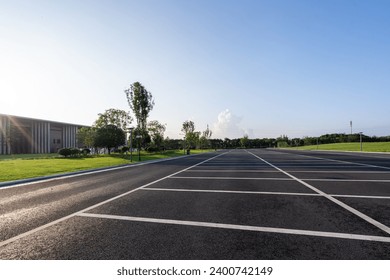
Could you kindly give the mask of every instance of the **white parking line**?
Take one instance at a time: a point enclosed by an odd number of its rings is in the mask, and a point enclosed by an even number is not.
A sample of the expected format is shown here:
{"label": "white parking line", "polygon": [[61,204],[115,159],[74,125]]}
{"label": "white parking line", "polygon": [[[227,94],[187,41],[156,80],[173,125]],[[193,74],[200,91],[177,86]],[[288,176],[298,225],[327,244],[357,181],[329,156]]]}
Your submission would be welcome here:
{"label": "white parking line", "polygon": [[378,180],[372,179],[365,179],[367,180],[361,179],[313,179],[315,178],[309,179],[305,179],[301,178],[301,180],[306,181],[316,181],[333,182],[365,182],[382,183],[390,183],[390,180],[386,180],[376,179]]}
{"label": "white parking line", "polygon": [[330,232],[303,230],[290,229],[266,227],[252,226],[229,224],[205,222],[189,221],[181,220],[163,219],[140,217],[127,216],[109,215],[101,214],[83,213],[79,213],[77,216],[92,218],[108,219],[113,220],[119,220],[137,222],[141,222],[161,224],[165,224],[187,226],[194,226],[199,227],[214,228],[247,231],[269,233],[289,234],[310,236],[332,238],[338,238],[354,240],[376,241],[390,243],[390,237],[373,236],[367,235],[350,234]]}
{"label": "white parking line", "polygon": [[193,177],[187,176],[189,177],[183,176],[171,176],[170,179],[190,179],[209,180],[274,180],[279,181],[277,180],[284,181],[294,181],[294,179],[288,178],[263,178],[237,177]]}
{"label": "white parking line", "polygon": [[390,197],[388,196],[371,196],[355,195],[341,195],[335,194],[331,194],[329,195],[334,197],[351,198],[355,198],[372,199],[390,199]]}
{"label": "white parking line", "polygon": [[[243,194],[247,194],[270,195],[280,195],[303,196],[318,196],[322,197],[322,195],[317,193],[298,193],[276,192],[272,192],[250,191],[246,191],[224,190],[217,190],[209,189],[211,190],[199,189],[188,189],[166,188],[151,188],[143,188],[142,191],[161,191],[184,192],[194,192],[217,193],[224,193]],[[375,199],[390,199],[390,196],[374,196],[352,195],[332,194],[328,194],[333,197],[352,198]]]}
{"label": "white parking line", "polygon": [[[208,176],[210,177],[204,176],[173,176],[169,178],[172,179],[189,179],[210,180],[262,180],[289,181],[293,181],[296,180],[292,178],[264,177],[226,177]],[[383,183],[390,183],[390,180],[372,180],[366,179],[368,180],[360,179],[328,179],[324,178],[324,179],[309,178],[305,179],[306,178],[302,178],[299,180],[306,181],[317,181],[322,182],[320,181],[329,182],[362,182]]]}
{"label": "white parking line", "polygon": [[375,226],[389,234],[390,234],[390,228],[383,224],[364,214],[357,210],[342,202],[320,190],[311,185],[292,175],[278,167],[272,164],[258,156],[248,151],[246,151],[250,154],[254,156],[260,160],[268,164],[283,173],[314,191],[322,195],[326,198],[350,212],[361,218],[367,222]]}
{"label": "white parking line", "polygon": [[245,170],[223,169],[224,170],[218,169],[206,169],[208,170],[202,169],[192,169],[185,172],[201,172],[220,173],[280,173],[279,171],[271,169],[269,166],[270,170],[263,170],[265,169],[259,170]]}
{"label": "white parking line", "polygon": [[223,193],[244,194],[248,194],[269,195],[281,195],[302,196],[321,196],[320,194],[314,193],[297,193],[277,192],[269,192],[249,191],[245,191],[225,190],[214,190],[194,189],[183,189],[163,188],[145,188],[141,190],[144,191],[160,191],[181,192],[194,192],[215,193]]}

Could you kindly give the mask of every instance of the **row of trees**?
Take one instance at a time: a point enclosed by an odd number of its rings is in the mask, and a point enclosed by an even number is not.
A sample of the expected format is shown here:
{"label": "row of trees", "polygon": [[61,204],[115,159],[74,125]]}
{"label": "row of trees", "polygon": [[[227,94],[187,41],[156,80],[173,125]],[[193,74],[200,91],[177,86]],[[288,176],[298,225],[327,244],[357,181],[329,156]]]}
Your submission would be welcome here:
{"label": "row of trees", "polygon": [[[249,139],[247,135],[239,139],[232,139],[225,138],[222,142],[222,148],[249,148],[284,147],[293,147],[310,145],[327,144],[337,143],[360,142],[360,134],[352,134],[336,133],[334,134],[326,134],[319,137],[290,138],[286,135],[283,135],[277,138]],[[371,137],[363,134],[362,139],[363,142],[390,142],[390,136],[379,137],[375,136]]]}
{"label": "row of trees", "polygon": [[[353,134],[337,133],[332,134],[326,134],[319,137],[312,137],[294,138],[290,139],[286,136],[281,137],[283,138],[278,138],[278,143],[280,142],[282,145],[294,147],[295,146],[302,146],[322,144],[343,143],[356,142],[360,142],[360,134],[357,133]],[[362,134],[362,142],[386,142],[390,141],[390,136],[376,137],[378,136],[369,136]]]}
{"label": "row of trees", "polygon": [[[159,151],[167,149],[177,149],[210,148],[213,146],[210,140],[212,133],[208,126],[204,132],[195,131],[195,125],[193,121],[184,121],[182,129],[184,135],[184,139],[180,140],[164,138],[164,134],[167,126],[156,120],[148,121],[149,115],[155,104],[152,94],[139,82],[134,82],[125,92],[128,104],[136,120],[136,127],[131,127],[133,120],[129,112],[117,109],[109,109],[98,115],[98,119],[93,123],[92,127],[83,127],[78,132],[78,144],[86,148],[92,148],[97,151],[104,147],[110,153],[112,149],[117,149],[122,146],[128,146],[129,140],[139,149],[145,149],[149,151]],[[130,132],[132,139],[127,139],[127,132]]]}
{"label": "row of trees", "polygon": [[[95,152],[104,147],[109,153],[113,148],[117,148],[121,146],[128,146],[127,133],[131,131],[131,142],[140,149],[145,149],[151,151],[159,151],[165,149],[183,149],[187,150],[197,148],[203,149],[210,148],[214,149],[223,148],[229,149],[234,148],[253,148],[276,147],[285,147],[333,143],[356,142],[360,141],[360,134],[328,134],[318,137],[288,138],[285,134],[277,138],[250,139],[246,134],[242,138],[234,139],[211,139],[212,133],[208,126],[204,132],[196,131],[194,122],[189,120],[185,121],[182,126],[183,139],[174,139],[164,138],[164,134],[167,126],[156,120],[147,122],[149,115],[155,104],[152,94],[139,82],[134,82],[129,88],[124,91],[130,108],[136,121],[136,127],[130,127],[133,121],[130,113],[123,110],[115,109],[109,109],[98,115],[98,118],[91,127],[84,127],[79,130],[78,135],[78,141],[80,145],[86,148],[95,148]],[[386,137],[370,137],[362,134],[363,142],[373,142],[390,141],[390,136]]]}

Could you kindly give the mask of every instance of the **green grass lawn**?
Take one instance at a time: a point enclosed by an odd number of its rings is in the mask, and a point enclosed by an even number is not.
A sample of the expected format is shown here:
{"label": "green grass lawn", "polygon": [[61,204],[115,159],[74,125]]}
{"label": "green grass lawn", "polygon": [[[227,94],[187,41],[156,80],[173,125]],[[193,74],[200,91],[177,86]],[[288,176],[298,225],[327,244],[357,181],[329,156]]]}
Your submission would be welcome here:
{"label": "green grass lawn", "polygon": [[[293,149],[304,150],[322,150],[343,151],[360,151],[360,143],[338,143],[334,144],[326,144],[316,145],[305,146],[296,148]],[[363,143],[363,152],[390,152],[390,142],[366,142],[368,143]]]}
{"label": "green grass lawn", "polygon": [[[33,155],[0,155],[0,182],[44,176],[64,173],[97,168],[130,164],[130,154],[124,155],[117,154],[92,156],[76,158],[66,158],[62,157],[57,154],[37,154]],[[151,153],[141,152],[141,161],[153,160],[180,156],[184,155],[183,151],[176,150],[159,153]],[[210,151],[211,150],[191,150],[191,154],[193,154]],[[133,163],[138,162],[138,153],[133,153]]]}

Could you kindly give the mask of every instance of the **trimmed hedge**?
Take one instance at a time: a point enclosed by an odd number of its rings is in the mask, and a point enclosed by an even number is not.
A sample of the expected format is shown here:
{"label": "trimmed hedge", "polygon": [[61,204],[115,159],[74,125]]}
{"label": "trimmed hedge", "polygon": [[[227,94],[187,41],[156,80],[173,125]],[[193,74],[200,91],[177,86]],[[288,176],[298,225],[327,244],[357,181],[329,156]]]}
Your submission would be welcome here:
{"label": "trimmed hedge", "polygon": [[70,156],[71,157],[75,157],[79,156],[81,152],[80,151],[78,148],[61,148],[63,149],[59,149],[58,154],[63,156],[66,157]]}

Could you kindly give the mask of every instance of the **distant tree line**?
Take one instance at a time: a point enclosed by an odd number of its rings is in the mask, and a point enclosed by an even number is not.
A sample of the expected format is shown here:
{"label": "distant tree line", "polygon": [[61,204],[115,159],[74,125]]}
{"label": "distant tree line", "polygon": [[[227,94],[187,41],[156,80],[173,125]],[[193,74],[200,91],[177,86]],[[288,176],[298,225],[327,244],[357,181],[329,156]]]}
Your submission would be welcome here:
{"label": "distant tree line", "polygon": [[[183,139],[176,139],[164,138],[164,134],[166,129],[166,124],[163,124],[156,120],[148,121],[149,115],[155,104],[152,94],[139,82],[134,82],[129,88],[124,91],[130,108],[132,112],[116,109],[108,109],[104,113],[98,114],[98,117],[91,127],[84,127],[79,130],[77,135],[79,146],[83,147],[83,150],[68,148],[62,149],[61,153],[65,156],[78,156],[78,154],[89,154],[90,151],[98,152],[104,149],[109,153],[113,150],[123,152],[128,151],[130,147],[129,144],[132,143],[132,148],[142,149],[151,152],[157,152],[165,150],[170,150],[183,149],[184,151],[194,149],[223,149],[246,148],[294,147],[308,145],[353,142],[360,142],[360,134],[347,134],[341,133],[327,134],[317,137],[290,138],[286,135],[275,138],[250,139],[248,135],[244,135],[242,138],[228,139],[230,138],[218,139],[211,139],[212,133],[208,125],[204,131],[196,131],[195,123],[191,120],[187,120],[183,122],[181,131],[183,135]],[[390,136],[381,137],[361,135],[364,142],[385,142],[390,141]],[[133,118],[131,112],[135,119],[136,125],[132,126]]]}
{"label": "distant tree line", "polygon": [[[324,144],[341,143],[356,142],[360,142],[360,134],[353,134],[336,133],[332,134],[326,134],[319,137],[289,138],[286,134],[276,138],[249,139],[247,135],[245,135],[241,138],[232,139],[226,138],[224,140],[218,139],[210,139],[212,147],[229,149],[234,148],[267,148],[274,147],[272,148],[294,147],[311,145]],[[383,136],[379,137],[375,136],[369,136],[362,134],[362,142],[390,142],[390,136]]]}

